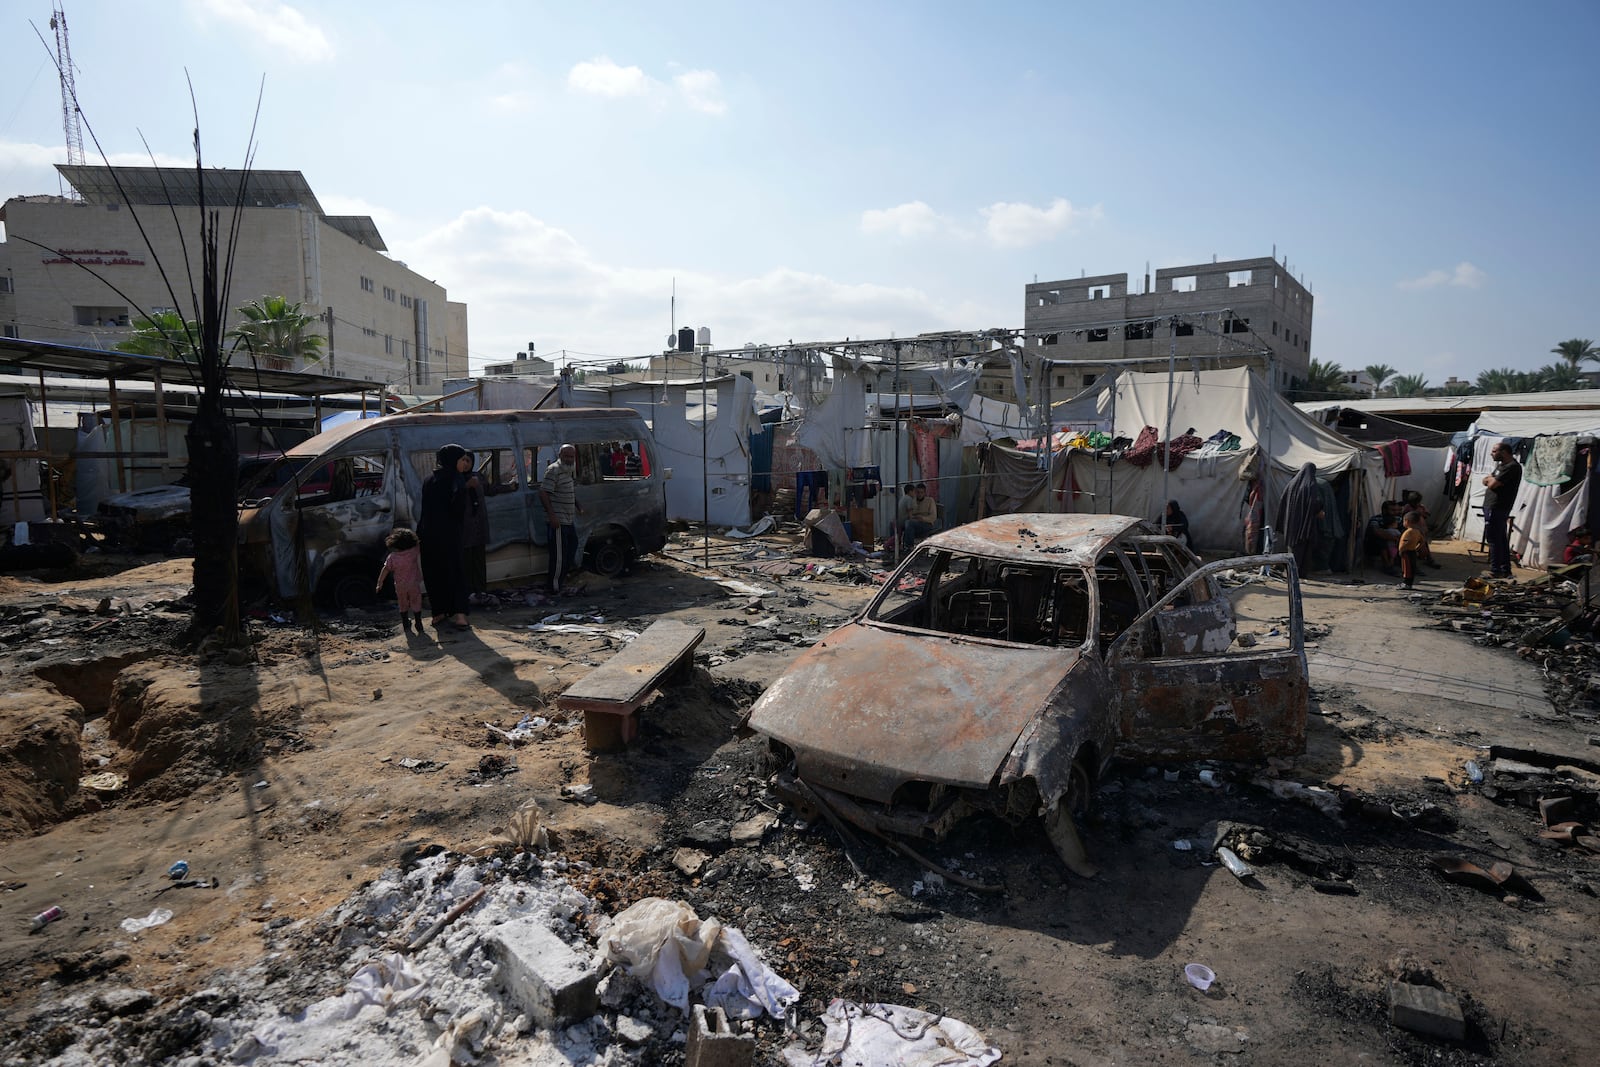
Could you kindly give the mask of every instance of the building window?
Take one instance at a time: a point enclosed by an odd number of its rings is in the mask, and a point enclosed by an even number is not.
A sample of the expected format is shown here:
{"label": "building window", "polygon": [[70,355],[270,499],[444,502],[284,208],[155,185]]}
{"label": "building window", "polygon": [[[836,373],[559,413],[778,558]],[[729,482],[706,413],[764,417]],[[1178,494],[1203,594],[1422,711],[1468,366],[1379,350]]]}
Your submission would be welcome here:
{"label": "building window", "polygon": [[376,329],[364,327],[362,331],[364,336],[371,337],[377,337]]}
{"label": "building window", "polygon": [[1223,321],[1223,333],[1248,333],[1250,320],[1246,318],[1229,318]]}
{"label": "building window", "polygon": [[1065,387],[1065,374],[1057,374],[1055,377],[1055,387]]}
{"label": "building window", "polygon": [[402,360],[409,361],[410,357],[410,341],[402,339],[400,343]]}
{"label": "building window", "polygon": [[1196,291],[1197,285],[1197,277],[1192,275],[1188,276],[1173,277],[1171,280],[1171,291],[1176,292],[1192,292]]}
{"label": "building window", "polygon": [[129,315],[126,306],[74,306],[74,323],[79,326],[96,327],[125,327],[129,325]]}
{"label": "building window", "polygon": [[9,293],[13,292],[13,282],[10,276],[6,275],[0,275],[0,293]]}
{"label": "building window", "polygon": [[1174,324],[1173,329],[1173,335],[1177,337],[1190,337],[1194,335],[1194,328],[1193,324],[1185,321],[1179,321]]}
{"label": "building window", "polygon": [[392,302],[396,301],[396,289],[386,286],[383,289],[383,295],[385,300]]}
{"label": "building window", "polygon": [[1111,285],[1089,286],[1088,293],[1088,300],[1105,299],[1110,298],[1111,294]]}
{"label": "building window", "polygon": [[1275,338],[1279,333],[1279,324],[1276,320],[1272,320],[1272,334]]}
{"label": "building window", "polygon": [[1097,378],[1097,374],[1084,374],[1082,377],[1082,388],[1088,388],[1095,384]]}
{"label": "building window", "polygon": [[402,293],[399,298],[399,302],[403,308],[412,308],[412,298]]}
{"label": "building window", "polygon": [[0,336],[14,339],[19,337],[18,331],[16,325],[9,323],[0,328]]}
{"label": "building window", "polygon": [[1089,342],[1106,342],[1109,337],[1109,328],[1091,328],[1086,331],[1086,340]]}
{"label": "building window", "polygon": [[1050,333],[1044,335],[1040,342],[1044,345],[1051,346],[1059,344],[1059,333]]}
{"label": "building window", "polygon": [[374,280],[365,276],[361,276],[360,283],[362,290],[369,293],[374,291]]}
{"label": "building window", "polygon": [[1229,287],[1235,287],[1248,286],[1252,284],[1252,272],[1248,270],[1242,271],[1232,271],[1228,272],[1228,277]]}
{"label": "building window", "polygon": [[384,339],[384,347],[386,355],[394,355],[394,338],[390,335],[386,335]]}
{"label": "building window", "polygon": [[1126,340],[1147,340],[1153,338],[1155,322],[1150,321],[1130,323],[1126,326],[1125,334]]}

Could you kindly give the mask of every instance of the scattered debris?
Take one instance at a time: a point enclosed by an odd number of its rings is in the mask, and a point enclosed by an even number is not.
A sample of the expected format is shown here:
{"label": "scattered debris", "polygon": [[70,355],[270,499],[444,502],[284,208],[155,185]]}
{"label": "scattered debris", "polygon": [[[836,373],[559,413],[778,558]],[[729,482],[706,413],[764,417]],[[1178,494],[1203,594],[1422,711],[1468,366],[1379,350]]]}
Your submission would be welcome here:
{"label": "scattered debris", "polygon": [[793,1045],[782,1053],[788,1067],[808,1067],[820,1063],[879,1064],[938,1064],[942,1067],[984,1067],[999,1060],[1002,1054],[975,1029],[955,1019],[910,1007],[879,1003],[864,1004],[842,999],[833,999],[822,1017],[826,1030],[819,1050],[813,1051]]}

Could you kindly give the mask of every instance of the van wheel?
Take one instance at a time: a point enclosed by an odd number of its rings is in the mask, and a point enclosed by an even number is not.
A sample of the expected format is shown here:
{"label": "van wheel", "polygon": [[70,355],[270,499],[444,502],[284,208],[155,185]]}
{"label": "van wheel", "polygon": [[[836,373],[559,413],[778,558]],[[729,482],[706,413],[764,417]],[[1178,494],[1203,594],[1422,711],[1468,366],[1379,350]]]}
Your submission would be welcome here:
{"label": "van wheel", "polygon": [[619,576],[626,570],[629,558],[628,546],[624,537],[612,536],[590,545],[588,552],[589,558],[589,569],[602,576],[612,578]]}
{"label": "van wheel", "polygon": [[361,568],[345,567],[325,576],[319,586],[320,598],[327,607],[338,610],[366,607],[375,602],[376,596],[373,589],[373,575]]}

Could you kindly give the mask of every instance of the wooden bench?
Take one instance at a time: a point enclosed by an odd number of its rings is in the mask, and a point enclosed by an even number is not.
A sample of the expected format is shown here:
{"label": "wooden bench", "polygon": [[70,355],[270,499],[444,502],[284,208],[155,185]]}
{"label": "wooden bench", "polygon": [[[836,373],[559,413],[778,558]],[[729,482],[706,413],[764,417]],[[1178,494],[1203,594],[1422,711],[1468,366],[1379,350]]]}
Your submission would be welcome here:
{"label": "wooden bench", "polygon": [[693,652],[705,636],[704,628],[664,619],[655,623],[604,664],[589,673],[564,692],[556,701],[559,709],[583,711],[585,748],[592,752],[612,751],[628,745],[638,734],[637,712],[670,673],[690,660]]}

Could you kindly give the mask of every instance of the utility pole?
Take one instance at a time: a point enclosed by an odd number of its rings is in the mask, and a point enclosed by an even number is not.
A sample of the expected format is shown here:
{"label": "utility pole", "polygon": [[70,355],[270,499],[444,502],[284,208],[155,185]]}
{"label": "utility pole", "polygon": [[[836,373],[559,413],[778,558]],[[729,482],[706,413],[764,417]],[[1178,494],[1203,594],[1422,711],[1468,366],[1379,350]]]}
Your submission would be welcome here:
{"label": "utility pole", "polygon": [[334,332],[335,314],[331,305],[325,309],[324,318],[327,328],[327,344],[328,348],[327,361],[327,373],[331,376],[335,374],[335,355]]}

